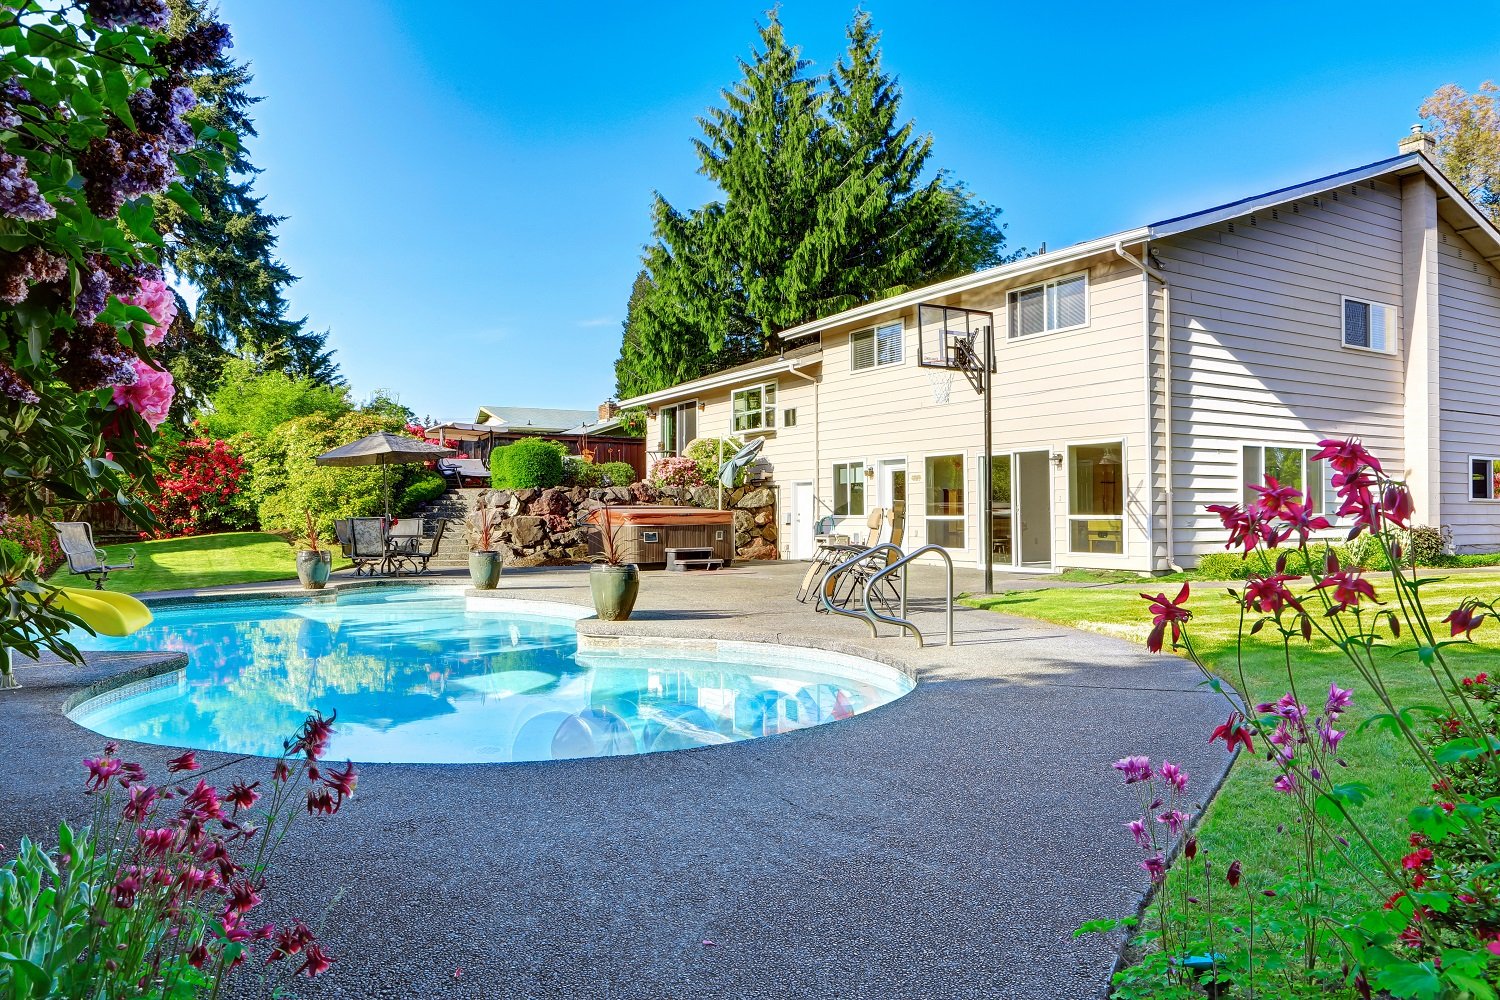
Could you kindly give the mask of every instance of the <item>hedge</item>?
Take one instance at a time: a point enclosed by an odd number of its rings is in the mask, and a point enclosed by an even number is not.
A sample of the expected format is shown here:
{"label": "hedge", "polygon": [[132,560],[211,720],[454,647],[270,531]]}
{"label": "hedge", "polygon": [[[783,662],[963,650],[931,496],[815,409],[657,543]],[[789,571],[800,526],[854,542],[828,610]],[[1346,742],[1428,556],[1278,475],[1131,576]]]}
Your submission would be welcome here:
{"label": "hedge", "polygon": [[568,452],[563,444],[535,439],[525,439],[497,449],[491,455],[492,486],[499,489],[549,488],[562,485],[564,478],[564,458]]}
{"label": "hedge", "polygon": [[627,486],[637,481],[638,477],[634,468],[630,463],[621,461],[600,463],[597,467],[604,482],[600,485],[619,486]]}
{"label": "hedge", "polygon": [[418,506],[438,498],[446,491],[447,485],[442,475],[435,472],[429,472],[422,475],[403,489],[394,505],[394,509],[398,516],[408,515]]}

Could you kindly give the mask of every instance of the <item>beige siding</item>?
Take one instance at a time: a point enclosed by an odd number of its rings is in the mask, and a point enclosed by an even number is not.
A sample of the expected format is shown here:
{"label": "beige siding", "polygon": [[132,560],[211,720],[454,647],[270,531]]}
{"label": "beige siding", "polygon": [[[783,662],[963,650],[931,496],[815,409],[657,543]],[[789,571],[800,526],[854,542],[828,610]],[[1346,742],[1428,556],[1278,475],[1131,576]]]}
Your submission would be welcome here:
{"label": "beige siding", "polygon": [[1497,385],[1496,357],[1500,357],[1500,275],[1445,222],[1440,227],[1439,266],[1441,464],[1442,524],[1452,528],[1456,550],[1463,552],[1500,550],[1500,501],[1470,500],[1469,456],[1500,458],[1500,389]]}
{"label": "beige siding", "polygon": [[1377,181],[1296,203],[1169,239],[1155,247],[1172,287],[1174,469],[1172,478],[1175,555],[1187,565],[1223,544],[1216,517],[1202,510],[1206,503],[1239,501],[1243,444],[1307,446],[1324,437],[1358,435],[1393,469],[1401,469],[1403,442],[1401,353],[1381,354],[1342,347],[1342,295],[1400,308],[1402,271],[1400,197],[1394,185]]}

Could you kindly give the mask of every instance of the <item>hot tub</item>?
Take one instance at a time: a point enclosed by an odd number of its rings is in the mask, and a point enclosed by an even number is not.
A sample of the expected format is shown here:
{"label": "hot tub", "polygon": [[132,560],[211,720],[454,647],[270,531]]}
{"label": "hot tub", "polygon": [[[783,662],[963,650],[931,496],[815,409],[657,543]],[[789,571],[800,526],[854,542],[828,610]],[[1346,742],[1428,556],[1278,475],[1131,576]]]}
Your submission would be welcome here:
{"label": "hot tub", "polygon": [[[665,566],[668,548],[691,548],[712,549],[713,557],[731,566],[735,554],[733,512],[684,506],[641,505],[597,508],[587,518],[596,525],[603,525],[603,514],[607,510],[623,560],[645,566]],[[591,541],[591,549],[596,555],[600,550],[600,539],[596,534]]]}

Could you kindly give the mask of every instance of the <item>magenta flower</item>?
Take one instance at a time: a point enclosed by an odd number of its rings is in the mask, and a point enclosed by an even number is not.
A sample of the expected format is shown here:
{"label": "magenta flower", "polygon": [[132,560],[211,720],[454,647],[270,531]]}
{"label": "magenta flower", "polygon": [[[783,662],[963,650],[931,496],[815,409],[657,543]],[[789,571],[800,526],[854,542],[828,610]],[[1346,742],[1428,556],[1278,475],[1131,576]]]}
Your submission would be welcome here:
{"label": "magenta flower", "polygon": [[1479,607],[1477,600],[1468,598],[1441,620],[1450,625],[1450,636],[1455,637],[1462,632],[1468,639],[1472,632],[1481,625],[1486,616],[1484,613],[1475,614]]}
{"label": "magenta flower", "polygon": [[1349,709],[1352,704],[1352,690],[1341,689],[1337,687],[1336,683],[1331,683],[1328,697],[1325,706],[1325,712],[1331,716],[1336,716]]}
{"label": "magenta flower", "polygon": [[1125,777],[1125,783],[1130,784],[1149,780],[1154,777],[1148,756],[1131,756],[1114,762],[1111,766],[1122,773]]}
{"label": "magenta flower", "polygon": [[180,772],[197,770],[199,766],[196,760],[195,751],[189,751],[168,761],[167,768],[169,772]]}
{"label": "magenta flower", "polygon": [[1288,537],[1292,534],[1297,534],[1304,544],[1312,532],[1329,528],[1331,524],[1326,517],[1312,513],[1310,505],[1293,503],[1285,505],[1280,515],[1280,519],[1287,526],[1282,537]]}
{"label": "magenta flower", "polygon": [[357,775],[352,762],[346,762],[344,770],[331,769],[329,773],[323,780],[325,786],[334,791],[340,802],[347,797],[352,797],[354,790],[357,785]]}
{"label": "magenta flower", "polygon": [[1298,490],[1289,486],[1282,486],[1274,476],[1266,475],[1264,487],[1253,484],[1247,484],[1250,489],[1260,494],[1255,505],[1266,514],[1275,515],[1284,511],[1289,504],[1294,504],[1301,500],[1304,495]]}
{"label": "magenta flower", "polygon": [[307,946],[304,955],[304,961],[295,974],[304,974],[309,978],[313,978],[326,972],[331,966],[334,960],[322,947],[319,943],[313,942]]}
{"label": "magenta flower", "polygon": [[286,957],[297,954],[307,945],[315,940],[313,932],[301,921],[293,921],[292,925],[284,927],[275,934],[272,952],[267,960],[268,964]]}
{"label": "magenta flower", "polygon": [[[1247,512],[1237,505],[1209,504],[1205,509],[1219,516],[1222,526],[1229,533],[1225,548],[1232,549],[1244,542],[1251,531],[1251,522]],[[1253,547],[1253,541],[1246,548]]]}
{"label": "magenta flower", "polygon": [[231,804],[237,813],[240,808],[249,809],[260,798],[260,794],[254,790],[260,785],[259,781],[247,784],[242,780],[238,780],[232,784],[224,800]]}
{"label": "magenta flower", "polygon": [[140,881],[136,874],[131,874],[118,881],[113,888],[112,899],[115,906],[122,909],[128,909],[133,906],[137,895],[141,888]]}
{"label": "magenta flower", "polygon": [[1337,752],[1338,745],[1344,736],[1345,732],[1333,729],[1331,719],[1327,722],[1319,722],[1317,730],[1321,738],[1323,747],[1326,752],[1332,754]]}
{"label": "magenta flower", "polygon": [[1337,471],[1347,473],[1368,467],[1377,472],[1382,471],[1379,461],[1361,445],[1358,439],[1351,438],[1346,440],[1326,439],[1318,442],[1321,450],[1310,457],[1314,461],[1327,461]]}
{"label": "magenta flower", "polygon": [[1216,727],[1213,731],[1208,742],[1212,743],[1223,738],[1227,751],[1233,752],[1237,744],[1242,744],[1245,750],[1250,752],[1254,751],[1251,735],[1250,727],[1244,722],[1243,717],[1239,712],[1232,712],[1226,722]]}
{"label": "magenta flower", "polygon": [[1179,810],[1170,810],[1163,813],[1158,817],[1157,821],[1167,826],[1172,836],[1178,836],[1190,818],[1189,815]]}
{"label": "magenta flower", "polygon": [[1137,845],[1143,849],[1148,849],[1152,846],[1149,832],[1145,819],[1136,819],[1123,825],[1130,831]]}
{"label": "magenta flower", "polygon": [[1148,872],[1153,882],[1159,882],[1163,880],[1167,870],[1167,866],[1164,857],[1159,853],[1140,862],[1139,867]]}
{"label": "magenta flower", "polygon": [[183,814],[198,819],[222,819],[222,809],[217,790],[200,779],[197,785],[184,801],[182,809]]}
{"label": "magenta flower", "polygon": [[254,887],[248,881],[242,879],[230,885],[226,894],[226,910],[238,914],[242,914],[249,911],[259,904],[261,900]]}
{"label": "magenta flower", "polygon": [[1375,601],[1376,595],[1373,585],[1367,580],[1363,579],[1358,571],[1341,571],[1328,574],[1314,589],[1333,589],[1331,600],[1336,609],[1341,611],[1351,607],[1357,607],[1363,597]]}
{"label": "magenta flower", "polygon": [[1240,860],[1234,860],[1229,866],[1226,873],[1226,880],[1231,888],[1237,888],[1241,882],[1242,872],[1242,865]]}
{"label": "magenta flower", "polygon": [[139,763],[127,762],[122,765],[118,779],[122,787],[128,788],[134,784],[146,780],[146,774],[145,770]]}
{"label": "magenta flower", "polygon": [[168,828],[159,828],[151,829],[137,828],[136,837],[146,857],[163,857],[172,850],[176,837],[176,831]]}
{"label": "magenta flower", "polygon": [[1176,764],[1163,760],[1160,765],[1159,772],[1164,781],[1180,794],[1185,793],[1188,782],[1188,775]]}
{"label": "magenta flower", "polygon": [[1403,528],[1407,528],[1415,510],[1413,499],[1407,487],[1401,484],[1392,483],[1387,486],[1382,494],[1381,507],[1385,518]]}
{"label": "magenta flower", "polygon": [[1248,580],[1243,598],[1246,609],[1269,614],[1279,614],[1287,605],[1299,611],[1303,608],[1298,599],[1286,586],[1287,582],[1302,579],[1298,576],[1279,573],[1263,577],[1253,577]]}
{"label": "magenta flower", "polygon": [[1276,714],[1295,724],[1303,721],[1308,716],[1308,709],[1298,701],[1292,693],[1288,691],[1276,704],[1273,709]]}
{"label": "magenta flower", "polygon": [[307,809],[309,813],[322,813],[330,816],[338,811],[338,804],[326,786],[319,785],[307,791]]}
{"label": "magenta flower", "polygon": [[1294,793],[1299,789],[1300,785],[1299,781],[1295,774],[1288,772],[1281,775],[1273,781],[1273,786],[1277,791],[1288,794]]}
{"label": "magenta flower", "polygon": [[122,762],[117,758],[109,756],[99,758],[85,759],[82,763],[89,773],[89,777],[86,783],[86,789],[91,792],[102,790],[108,784],[109,780],[122,770]]}
{"label": "magenta flower", "polygon": [[1174,647],[1181,639],[1181,624],[1191,619],[1191,611],[1182,606],[1189,597],[1190,587],[1189,583],[1184,583],[1177,596],[1169,600],[1163,592],[1154,596],[1143,593],[1139,595],[1150,603],[1150,610],[1153,614],[1153,630],[1148,634],[1147,645],[1150,652],[1160,652],[1163,647],[1165,631],[1170,626]]}
{"label": "magenta flower", "polygon": [[141,823],[147,818],[158,797],[158,790],[154,787],[142,784],[135,784],[130,787],[130,800],[123,808],[122,814],[125,819],[133,823]]}

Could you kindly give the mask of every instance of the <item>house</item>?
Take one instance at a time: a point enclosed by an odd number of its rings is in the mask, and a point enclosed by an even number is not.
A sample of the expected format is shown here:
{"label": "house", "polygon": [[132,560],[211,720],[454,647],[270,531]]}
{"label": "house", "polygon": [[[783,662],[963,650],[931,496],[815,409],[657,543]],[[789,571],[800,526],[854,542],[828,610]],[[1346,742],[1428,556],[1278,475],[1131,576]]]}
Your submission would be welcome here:
{"label": "house", "polygon": [[[622,402],[647,408],[652,457],[675,453],[697,435],[764,435],[761,469],[778,491],[782,557],[807,558],[820,531],[862,534],[869,508],[904,503],[907,547],[936,542],[967,564],[1023,569],[1110,568],[1155,573],[1188,566],[1225,544],[1222,529],[1205,504],[1250,499],[1242,484],[1270,473],[1300,488],[1328,515],[1335,506],[1325,466],[1307,459],[1320,438],[1358,436],[1413,489],[1419,521],[1449,527],[1458,552],[1500,550],[1500,232],[1433,165],[1433,139],[1419,131],[1401,142],[1397,156],[1304,183],[1044,253],[846,310],[782,332],[786,353]],[[985,446],[983,355],[991,353],[989,450]]]}
{"label": "house", "polygon": [[426,428],[429,437],[442,439],[459,448],[469,457],[487,461],[493,449],[530,436],[565,443],[571,454],[588,456],[597,463],[621,461],[631,464],[639,475],[644,475],[646,450],[643,441],[626,433],[622,427],[619,406],[607,401],[595,410],[499,406],[480,406],[474,422],[443,422]]}

